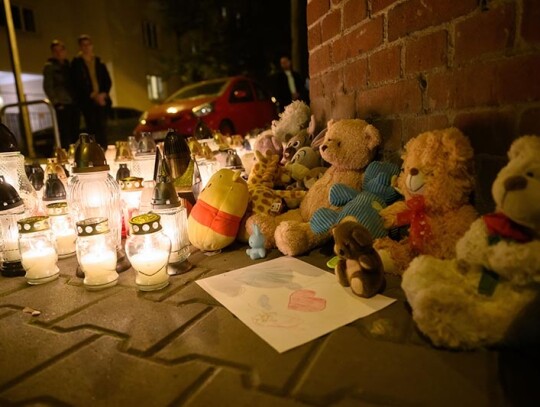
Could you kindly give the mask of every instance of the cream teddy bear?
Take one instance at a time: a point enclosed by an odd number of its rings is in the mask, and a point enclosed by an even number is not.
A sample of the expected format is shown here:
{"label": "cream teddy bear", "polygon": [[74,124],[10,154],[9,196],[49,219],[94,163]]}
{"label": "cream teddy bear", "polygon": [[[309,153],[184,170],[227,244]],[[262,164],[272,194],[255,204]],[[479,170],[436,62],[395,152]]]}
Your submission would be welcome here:
{"label": "cream teddy bear", "polygon": [[251,224],[256,223],[266,238],[266,248],[276,247],[285,255],[295,256],[306,252],[318,246],[330,238],[330,233],[322,234],[315,234],[311,229],[309,223],[311,217],[316,210],[323,207],[330,207],[329,196],[329,191],[332,185],[339,183],[344,184],[356,189],[361,189],[364,169],[374,158],[377,148],[381,143],[381,136],[376,128],[362,120],[355,119],[337,121],[330,125],[320,146],[321,157],[332,165],[321,178],[316,181],[303,199],[298,209],[294,209],[275,217],[259,214],[252,216],[248,221],[247,225],[250,232]]}
{"label": "cream teddy bear", "polygon": [[474,189],[473,164],[473,150],[468,139],[456,127],[422,133],[411,140],[405,145],[405,152],[403,156],[402,172],[397,181],[397,188],[403,195],[406,201],[399,201],[380,211],[386,228],[390,228],[409,225],[409,236],[397,242],[387,237],[375,240],[375,246],[383,260],[385,272],[401,275],[413,258],[420,254],[429,254],[442,259],[449,259],[455,257],[455,243],[467,230],[477,216],[475,209],[469,204],[469,197]]}
{"label": "cream teddy bear", "polygon": [[456,245],[457,259],[447,261],[436,259],[431,256],[420,256],[413,260],[403,276],[402,286],[413,311],[413,317],[420,330],[430,338],[435,345],[454,348],[474,348],[486,345],[532,342],[540,339],[539,323],[540,315],[540,136],[524,136],[514,141],[509,151],[510,161],[498,174],[492,186],[492,192],[498,212],[478,218]]}

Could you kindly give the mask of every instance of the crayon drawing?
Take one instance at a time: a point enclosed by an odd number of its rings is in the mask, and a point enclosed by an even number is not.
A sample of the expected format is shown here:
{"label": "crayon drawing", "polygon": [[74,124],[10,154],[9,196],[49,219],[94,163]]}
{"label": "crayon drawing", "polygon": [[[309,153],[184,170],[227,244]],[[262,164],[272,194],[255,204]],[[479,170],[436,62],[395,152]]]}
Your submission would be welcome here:
{"label": "crayon drawing", "polygon": [[235,315],[250,328],[279,352],[283,352],[310,341],[332,331],[357,319],[366,316],[391,304],[396,300],[380,295],[367,299],[360,298],[339,284],[333,274],[292,257],[279,258],[196,281],[199,285]]}

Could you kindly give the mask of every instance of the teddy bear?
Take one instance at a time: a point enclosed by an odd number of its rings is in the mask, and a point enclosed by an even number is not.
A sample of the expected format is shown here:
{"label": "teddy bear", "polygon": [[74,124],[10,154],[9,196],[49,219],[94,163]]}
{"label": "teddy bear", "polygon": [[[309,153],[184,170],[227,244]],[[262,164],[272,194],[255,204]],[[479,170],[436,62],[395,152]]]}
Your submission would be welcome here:
{"label": "teddy bear", "polygon": [[380,238],[388,235],[388,230],[384,227],[382,219],[379,215],[379,211],[400,198],[400,194],[391,185],[392,179],[400,173],[400,167],[390,162],[373,161],[367,167],[365,172],[361,191],[352,188],[342,184],[333,185],[330,190],[329,202],[334,206],[340,207],[341,211],[330,208],[319,208],[313,215],[310,221],[310,227],[316,233],[324,233],[342,221],[346,217],[352,217],[366,228],[373,238]]}
{"label": "teddy bear", "polygon": [[373,159],[382,140],[377,129],[363,120],[357,119],[347,119],[337,121],[328,127],[324,140],[321,144],[320,151],[322,158],[331,165],[320,179],[316,181],[303,198],[299,208],[290,210],[275,217],[262,214],[255,215],[247,222],[248,230],[251,223],[256,223],[266,238],[266,248],[276,247],[285,255],[296,256],[315,248],[329,239],[330,234],[314,234],[309,225],[309,221],[316,210],[322,207],[330,207],[329,192],[331,186],[337,183],[341,183],[357,189],[361,188],[364,169]]}
{"label": "teddy bear", "polygon": [[339,224],[332,229],[332,234],[334,238],[334,252],[339,259],[335,267],[335,273],[338,280],[341,285],[346,287],[350,286],[353,293],[361,297],[369,298],[385,290],[386,282],[383,271],[382,261],[378,254],[373,247],[373,240],[369,231],[358,222],[351,215],[343,219]]}
{"label": "teddy bear", "polygon": [[404,197],[406,201],[399,201],[379,211],[386,228],[392,228],[409,225],[408,236],[398,241],[385,237],[375,240],[375,246],[383,260],[385,272],[401,275],[415,255],[430,254],[438,258],[447,259],[455,257],[455,244],[477,217],[477,213],[469,202],[469,198],[474,188],[473,159],[473,151],[469,139],[459,130],[453,127],[444,129],[425,132],[409,140],[404,149],[402,171],[397,180],[397,187]]}
{"label": "teddy bear", "polygon": [[514,345],[532,343],[538,344],[540,340],[540,230],[540,136],[522,136],[513,142],[508,153],[509,161],[499,172],[492,185],[492,193],[496,206],[496,212],[478,218],[456,245],[456,258],[451,260],[438,259],[432,256],[422,255],[413,260],[403,275],[402,286],[412,310],[413,317],[419,329],[437,346],[466,349],[495,345]]}
{"label": "teddy bear", "polygon": [[272,121],[271,130],[274,136],[283,143],[287,143],[290,139],[302,130],[309,128],[311,116],[311,111],[309,107],[305,102],[297,100],[286,106],[283,112],[279,114],[279,119]]}

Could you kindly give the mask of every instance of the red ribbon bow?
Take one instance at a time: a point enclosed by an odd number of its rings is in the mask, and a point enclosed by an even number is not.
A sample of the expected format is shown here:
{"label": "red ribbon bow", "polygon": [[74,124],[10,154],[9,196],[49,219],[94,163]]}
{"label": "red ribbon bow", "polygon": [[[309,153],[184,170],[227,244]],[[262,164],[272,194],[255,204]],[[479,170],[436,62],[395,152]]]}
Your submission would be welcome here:
{"label": "red ribbon bow", "polygon": [[410,225],[409,234],[409,241],[412,248],[421,253],[423,249],[425,241],[431,236],[431,229],[427,218],[425,204],[425,200],[422,195],[418,195],[406,201],[406,204],[409,209],[397,214],[397,222],[398,226]]}
{"label": "red ribbon bow", "polygon": [[485,224],[488,230],[489,237],[496,237],[513,240],[521,243],[530,242],[533,238],[531,231],[513,221],[502,213],[492,213],[482,217]]}

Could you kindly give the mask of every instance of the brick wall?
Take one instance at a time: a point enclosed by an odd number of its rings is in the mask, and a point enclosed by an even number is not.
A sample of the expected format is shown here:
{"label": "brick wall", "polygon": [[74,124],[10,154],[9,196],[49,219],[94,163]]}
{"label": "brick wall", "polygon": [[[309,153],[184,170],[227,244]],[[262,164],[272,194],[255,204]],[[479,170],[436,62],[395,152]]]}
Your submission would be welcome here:
{"label": "brick wall", "polygon": [[458,127],[469,136],[477,154],[477,170],[483,181],[481,194],[488,195],[491,181],[510,143],[517,135],[525,133],[540,133],[540,0],[308,0],[307,14],[311,107],[321,126],[329,119],[356,117],[367,119],[377,126],[384,136],[383,158],[395,159],[405,141],[423,131],[453,125]]}

